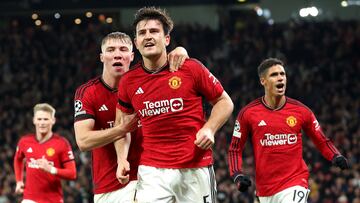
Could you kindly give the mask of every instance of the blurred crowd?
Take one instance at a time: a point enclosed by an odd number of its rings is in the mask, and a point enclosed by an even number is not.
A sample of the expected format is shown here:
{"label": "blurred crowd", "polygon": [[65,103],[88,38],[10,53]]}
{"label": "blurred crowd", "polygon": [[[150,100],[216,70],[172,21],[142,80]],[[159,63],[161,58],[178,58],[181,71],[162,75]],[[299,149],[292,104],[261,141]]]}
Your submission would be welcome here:
{"label": "blurred crowd", "polygon": [[[278,57],[286,62],[288,80],[287,95],[299,100],[310,107],[317,117],[325,133],[348,159],[351,165],[351,169],[343,171],[331,166],[331,163],[324,159],[308,138],[304,134],[303,154],[310,171],[310,187],[311,191],[308,202],[339,203],[360,203],[360,81],[360,21],[302,22],[294,20],[284,23],[271,25],[256,19],[245,21],[224,19],[221,23],[219,31],[200,25],[177,24],[172,34],[172,47],[180,45],[186,48],[191,56],[203,62],[222,83],[233,100],[235,107],[233,115],[217,135],[214,151],[219,203],[239,203],[256,202],[254,185],[247,193],[239,193],[228,174],[227,163],[227,151],[231,138],[235,119],[241,107],[263,94],[263,89],[258,82],[257,67],[262,60],[268,57]],[[91,158],[89,152],[80,152],[76,144],[73,129],[73,98],[75,90],[79,85],[99,74],[102,68],[99,58],[101,40],[107,33],[120,30],[132,35],[132,30],[120,26],[91,22],[82,25],[58,24],[42,28],[24,23],[20,20],[10,20],[0,28],[0,168],[0,203],[19,202],[21,196],[14,195],[15,181],[13,170],[13,158],[18,139],[25,133],[34,131],[32,121],[32,107],[39,102],[48,102],[57,109],[55,131],[67,138],[72,145],[76,157],[78,176],[77,181],[64,181],[64,198],[66,203],[92,203]],[[244,155],[244,172],[254,178],[254,165],[251,146],[247,145]]]}

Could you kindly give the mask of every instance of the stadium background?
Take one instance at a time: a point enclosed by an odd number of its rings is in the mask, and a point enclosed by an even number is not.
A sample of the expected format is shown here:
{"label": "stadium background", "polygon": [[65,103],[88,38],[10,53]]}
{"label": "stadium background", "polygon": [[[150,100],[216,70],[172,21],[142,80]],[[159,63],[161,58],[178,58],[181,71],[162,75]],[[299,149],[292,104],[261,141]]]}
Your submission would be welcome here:
{"label": "stadium background", "polygon": [[[21,197],[14,195],[15,182],[12,163],[17,141],[23,133],[33,131],[32,118],[32,106],[39,102],[48,102],[57,109],[55,130],[64,136],[71,142],[76,156],[78,175],[77,181],[64,181],[65,203],[92,203],[90,158],[88,153],[79,151],[75,142],[73,128],[73,97],[76,86],[101,73],[102,67],[98,57],[100,40],[108,32],[120,30],[132,35],[130,24],[135,10],[146,5],[161,6],[169,11],[175,22],[171,46],[183,45],[191,56],[199,59],[218,77],[233,100],[235,107],[233,115],[217,135],[214,155],[216,159],[215,167],[218,186],[218,203],[254,202],[254,186],[246,193],[238,192],[228,175],[226,154],[231,137],[234,120],[240,108],[263,93],[256,74],[256,67],[266,57],[279,57],[287,63],[288,85],[287,95],[297,99],[309,106],[315,113],[326,134],[350,161],[351,169],[341,172],[322,157],[310,140],[305,137],[303,154],[311,173],[310,181],[311,193],[308,201],[312,203],[319,202],[360,203],[360,81],[360,0],[341,1],[311,0],[298,1],[274,0],[253,0],[243,1],[224,0],[122,1],[109,0],[105,1],[95,0],[1,0],[0,5],[0,145],[0,203],[11,202],[19,202]],[[245,153],[245,173],[254,176],[253,156],[251,154],[251,147],[247,147]],[[309,8],[302,11],[303,18],[299,12],[301,8]]]}

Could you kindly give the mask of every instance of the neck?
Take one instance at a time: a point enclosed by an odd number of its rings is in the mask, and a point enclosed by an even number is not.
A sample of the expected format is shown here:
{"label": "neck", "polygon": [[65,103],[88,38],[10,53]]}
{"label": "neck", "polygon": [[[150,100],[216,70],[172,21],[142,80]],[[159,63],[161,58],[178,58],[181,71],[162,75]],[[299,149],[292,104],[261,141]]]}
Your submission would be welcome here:
{"label": "neck", "polygon": [[167,54],[164,50],[161,55],[152,57],[150,58],[142,56],[143,60],[143,61],[145,68],[152,72],[156,72],[158,71],[166,64],[167,60]]}
{"label": "neck", "polygon": [[45,133],[47,134],[36,133],[36,138],[40,144],[41,143],[42,143],[46,141],[52,137],[53,133],[54,132],[49,131],[51,132]]}
{"label": "neck", "polygon": [[113,89],[116,89],[117,88],[119,83],[119,79],[121,77],[120,75],[118,79],[117,77],[114,77],[109,74],[105,72],[103,72],[102,77],[103,81],[107,84],[106,85]]}
{"label": "neck", "polygon": [[264,100],[265,104],[270,108],[275,110],[282,107],[285,104],[286,98],[284,95],[280,96],[270,96],[266,94],[265,93]]}

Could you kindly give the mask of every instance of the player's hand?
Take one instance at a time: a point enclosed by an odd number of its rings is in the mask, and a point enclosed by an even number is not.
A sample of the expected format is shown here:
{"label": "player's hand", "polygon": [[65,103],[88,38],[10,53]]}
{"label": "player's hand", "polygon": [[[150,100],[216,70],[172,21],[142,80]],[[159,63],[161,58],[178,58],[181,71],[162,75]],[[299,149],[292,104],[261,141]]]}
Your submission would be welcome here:
{"label": "player's hand", "polygon": [[168,54],[168,59],[170,72],[174,72],[178,70],[183,64],[185,60],[185,59],[189,58],[188,54],[185,48],[181,47],[178,47],[176,48]]}
{"label": "player's hand", "polygon": [[24,191],[24,182],[22,181],[18,181],[17,183],[16,181],[16,185],[15,192],[17,194],[22,194]]}
{"label": "player's hand", "polygon": [[196,141],[195,139],[194,144],[198,146],[200,148],[204,150],[211,148],[214,143],[214,133],[211,129],[207,128],[202,128],[197,132],[196,137]]}
{"label": "player's hand", "polygon": [[125,183],[129,182],[129,178],[130,166],[129,162],[127,160],[121,159],[122,160],[118,160],[118,165],[116,173],[116,177],[121,184],[127,184]]}
{"label": "player's hand", "polygon": [[135,131],[138,127],[138,122],[139,118],[136,113],[132,114],[124,114],[121,118],[119,124],[115,127],[117,127],[121,130],[125,132],[131,132]]}
{"label": "player's hand", "polygon": [[349,169],[349,165],[347,159],[342,155],[338,155],[334,156],[334,157],[332,161],[333,165],[334,165],[342,169],[342,170],[347,169]]}
{"label": "player's hand", "polygon": [[49,174],[52,166],[48,161],[47,158],[46,160],[44,155],[41,159],[37,159],[36,161],[39,168],[39,169],[43,169],[41,170],[48,172]]}
{"label": "player's hand", "polygon": [[239,191],[244,192],[246,192],[251,185],[252,183],[249,177],[242,174],[238,174],[234,179],[234,183],[235,183]]}

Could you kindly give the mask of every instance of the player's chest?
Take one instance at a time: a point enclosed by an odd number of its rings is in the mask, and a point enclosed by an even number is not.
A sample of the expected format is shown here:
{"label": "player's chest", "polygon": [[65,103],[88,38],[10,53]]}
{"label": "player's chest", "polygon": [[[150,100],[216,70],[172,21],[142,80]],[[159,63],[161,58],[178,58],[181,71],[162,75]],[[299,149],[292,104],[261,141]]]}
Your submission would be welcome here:
{"label": "player's chest", "polygon": [[303,123],[302,115],[297,112],[274,112],[264,113],[262,114],[260,113],[252,117],[251,127],[252,131],[252,142],[258,144],[256,145],[265,149],[274,150],[278,149],[278,150],[282,151],[282,149],[289,147],[298,146],[297,143],[301,143],[301,127]]}
{"label": "player's chest", "polygon": [[97,99],[95,104],[93,105],[93,109],[95,116],[95,120],[98,125],[99,123],[100,128],[108,128],[113,127],[115,118],[116,107],[117,101],[116,93],[111,93],[113,94],[108,93],[110,94],[105,94],[97,95]]}
{"label": "player's chest", "polygon": [[193,80],[190,75],[182,74],[168,74],[164,75],[157,75],[145,77],[139,80],[140,82],[135,84],[130,87],[128,91],[131,96],[132,105],[136,108],[141,108],[145,105],[150,107],[151,106],[158,106],[167,103],[171,101],[176,100],[187,98],[191,98],[196,96],[195,85]]}
{"label": "player's chest", "polygon": [[26,157],[28,161],[31,161],[33,159],[39,159],[44,157],[45,159],[50,160],[57,160],[57,154],[61,153],[60,152],[59,148],[57,147],[56,143],[51,143],[41,144],[32,142],[28,142],[30,143],[25,144],[23,149]]}
{"label": "player's chest", "polygon": [[300,112],[292,111],[287,112],[287,111],[271,111],[267,112],[258,112],[254,113],[251,117],[251,128],[254,134],[260,134],[273,133],[277,134],[286,133],[292,133],[296,134],[301,132],[301,129],[303,125],[303,117]]}

